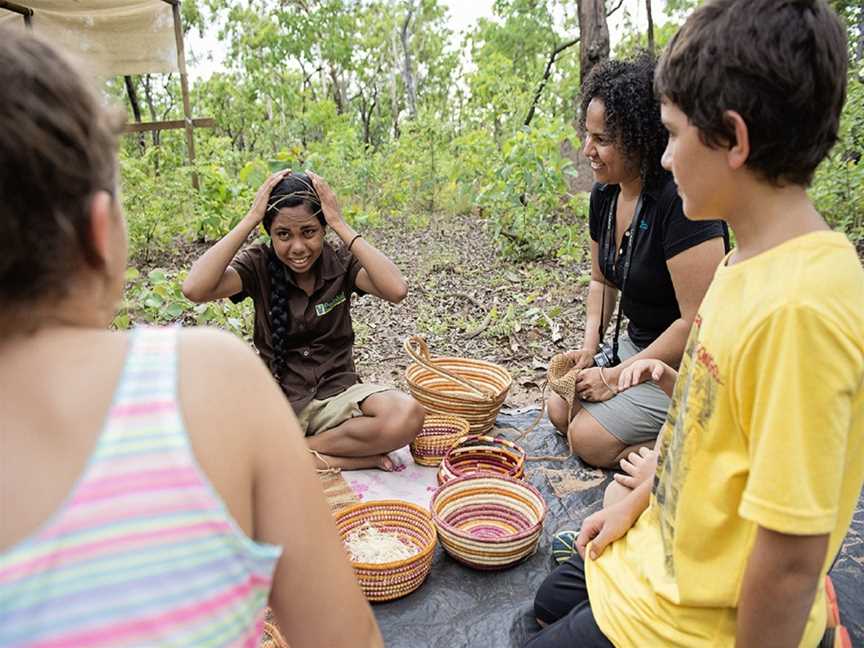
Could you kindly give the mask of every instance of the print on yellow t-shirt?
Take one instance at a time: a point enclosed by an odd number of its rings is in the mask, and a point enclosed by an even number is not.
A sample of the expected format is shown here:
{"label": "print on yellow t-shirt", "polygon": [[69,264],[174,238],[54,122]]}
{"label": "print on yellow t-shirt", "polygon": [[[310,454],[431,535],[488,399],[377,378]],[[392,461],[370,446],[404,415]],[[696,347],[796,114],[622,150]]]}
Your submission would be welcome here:
{"label": "print on yellow t-shirt", "polygon": [[[678,495],[690,468],[690,453],[686,451],[685,444],[698,444],[700,436],[715,410],[717,387],[721,382],[717,365],[710,353],[699,341],[702,319],[697,315],[690,333],[681,364],[680,378],[676,386],[676,393],[667,416],[668,428],[660,438],[658,469],[655,479],[654,494],[657,502],[660,528],[667,574],[674,579],[675,567],[673,548],[675,537],[675,513],[678,509]],[[687,418],[681,415],[679,403],[687,402]],[[688,434],[684,434],[685,420],[689,426]]]}

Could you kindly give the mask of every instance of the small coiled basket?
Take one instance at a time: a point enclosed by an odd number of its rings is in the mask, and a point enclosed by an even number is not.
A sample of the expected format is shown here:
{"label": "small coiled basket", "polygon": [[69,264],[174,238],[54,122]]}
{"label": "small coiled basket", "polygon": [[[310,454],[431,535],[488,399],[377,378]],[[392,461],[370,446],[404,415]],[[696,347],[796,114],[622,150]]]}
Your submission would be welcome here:
{"label": "small coiled basket", "polygon": [[358,504],[338,511],[334,517],[341,538],[344,542],[352,531],[368,522],[383,533],[394,533],[418,549],[418,553],[406,559],[384,563],[370,563],[352,562],[355,575],[367,599],[372,602],[379,602],[393,600],[411,593],[421,585],[429,573],[436,543],[436,534],[428,511],[412,503],[400,500],[383,500]]}
{"label": "small coiled basket", "polygon": [[470,427],[468,422],[460,417],[433,415],[427,415],[420,433],[410,444],[410,450],[417,464],[425,466],[438,466],[450,448],[462,438],[468,435]]}
{"label": "small coiled basket", "polygon": [[455,478],[477,473],[489,473],[519,479],[523,478],[526,453],[520,446],[503,438],[483,435],[471,435],[463,438],[450,448],[441,463],[437,477],[439,485]]}

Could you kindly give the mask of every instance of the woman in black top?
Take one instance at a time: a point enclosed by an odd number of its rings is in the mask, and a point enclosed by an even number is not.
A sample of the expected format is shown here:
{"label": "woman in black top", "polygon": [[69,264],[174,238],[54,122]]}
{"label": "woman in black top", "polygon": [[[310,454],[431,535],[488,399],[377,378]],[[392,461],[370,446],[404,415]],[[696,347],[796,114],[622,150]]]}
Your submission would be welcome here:
{"label": "woman in black top", "polygon": [[[657,358],[673,366],[678,366],[694,316],[729,242],[725,225],[719,221],[692,222],[685,218],[673,178],[660,166],[668,135],[660,120],[659,102],[653,91],[654,60],[644,54],[632,61],[607,61],[596,66],[583,85],[582,103],[585,131],[584,155],[589,159],[596,182],[590,198],[589,224],[592,243],[592,273],[587,302],[586,326],[582,348],[567,353],[581,370],[576,383],[576,400],[571,412],[563,398],[553,394],[548,403],[549,418],[558,430],[568,435],[574,453],[590,464],[611,468],[639,447],[652,446],[666,417],[670,400],[656,384],[650,382],[617,392],[619,372],[638,358]],[[629,322],[626,333],[621,331],[617,347],[618,364],[597,367],[594,360],[610,322],[615,323],[616,296],[621,292],[621,311]],[[611,346],[615,338],[615,326],[605,339]]]}

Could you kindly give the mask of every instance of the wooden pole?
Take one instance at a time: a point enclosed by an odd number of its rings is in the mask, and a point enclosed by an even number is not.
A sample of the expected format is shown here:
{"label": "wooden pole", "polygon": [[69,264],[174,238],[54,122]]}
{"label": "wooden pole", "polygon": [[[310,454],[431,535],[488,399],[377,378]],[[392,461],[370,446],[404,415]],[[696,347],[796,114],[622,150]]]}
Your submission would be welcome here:
{"label": "wooden pole", "polygon": [[[194,165],[195,157],[193,125],[188,86],[183,35],[179,2],[169,2],[172,7],[179,73],[180,73],[181,91],[183,103],[187,149],[189,164]],[[197,190],[199,186],[197,173],[192,172],[192,187]]]}
{"label": "wooden pole", "polygon": [[[187,124],[185,120],[171,120],[167,121],[146,122],[138,123],[127,123],[124,127],[124,133],[137,133],[147,131],[156,131],[186,128]],[[196,128],[210,128],[215,126],[216,122],[214,118],[196,118],[192,120],[192,125]]]}
{"label": "wooden pole", "polygon": [[0,8],[22,15],[26,27],[32,30],[32,22],[33,10],[28,7],[4,0],[0,0]]}

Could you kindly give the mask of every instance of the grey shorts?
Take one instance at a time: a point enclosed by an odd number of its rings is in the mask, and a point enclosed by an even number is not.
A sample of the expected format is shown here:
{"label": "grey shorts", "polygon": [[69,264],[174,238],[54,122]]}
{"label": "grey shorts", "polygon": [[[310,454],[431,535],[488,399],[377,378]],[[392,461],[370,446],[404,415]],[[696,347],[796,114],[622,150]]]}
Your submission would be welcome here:
{"label": "grey shorts", "polygon": [[[627,446],[649,442],[656,439],[665,420],[671,400],[654,382],[649,381],[626,390],[603,402],[594,402],[580,401],[581,406],[611,434]],[[641,351],[628,337],[620,337],[618,354],[622,361]]]}

